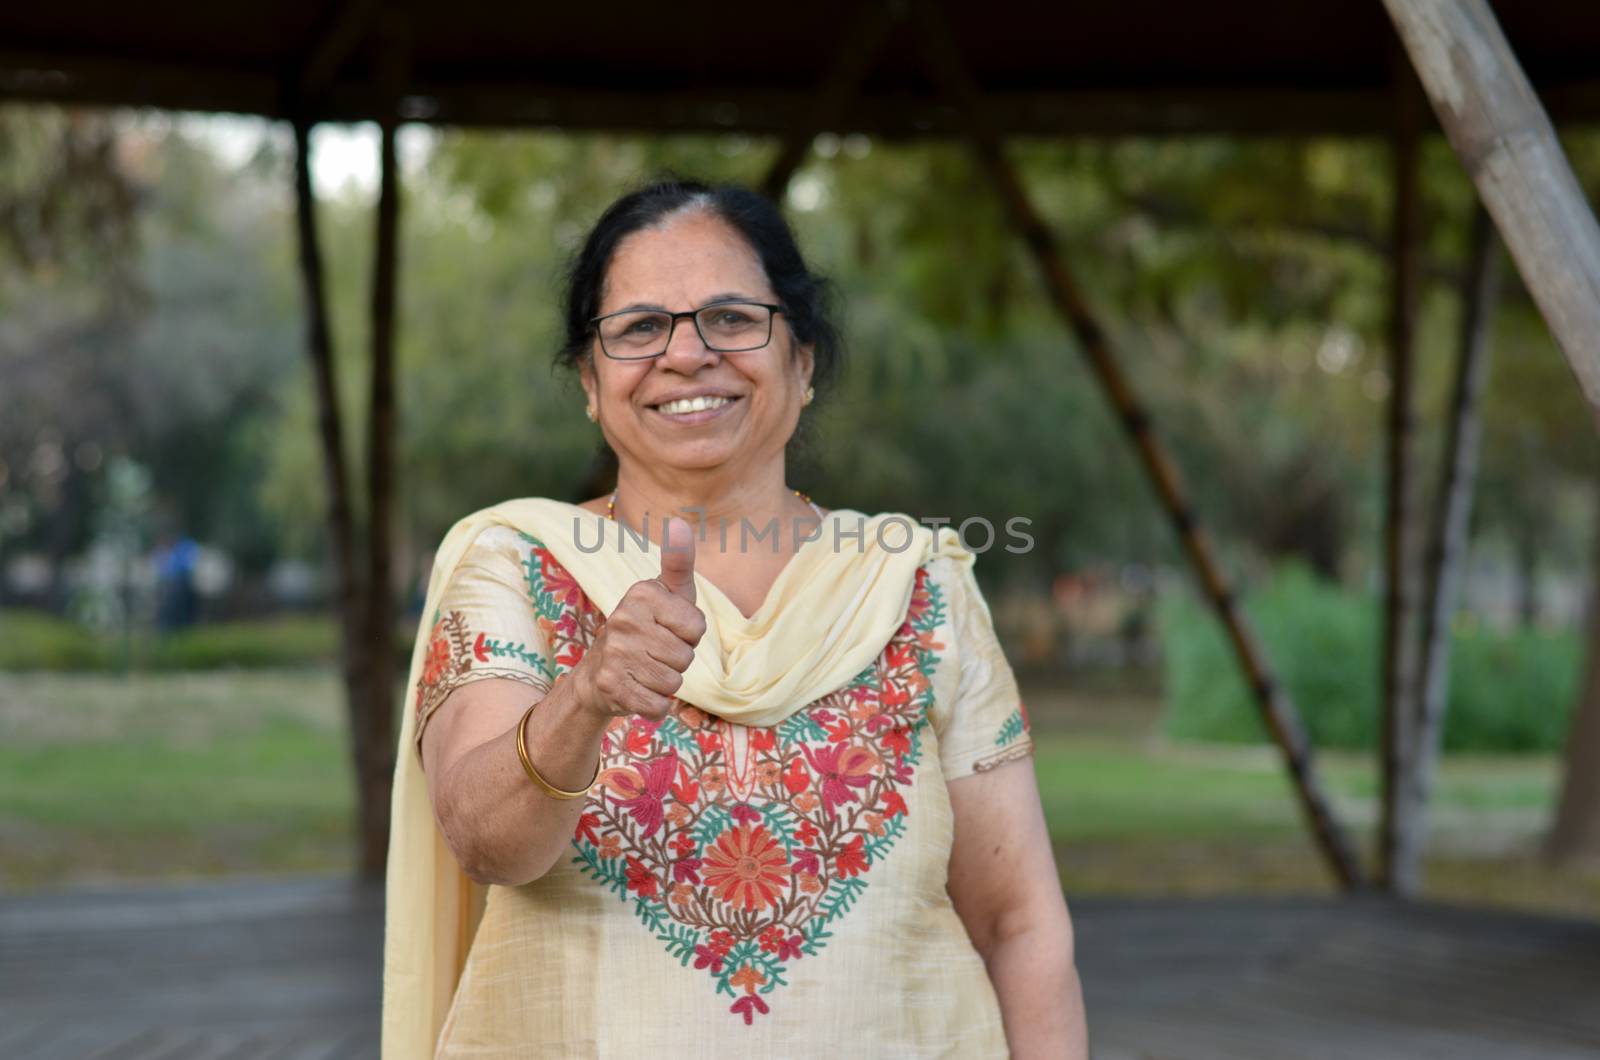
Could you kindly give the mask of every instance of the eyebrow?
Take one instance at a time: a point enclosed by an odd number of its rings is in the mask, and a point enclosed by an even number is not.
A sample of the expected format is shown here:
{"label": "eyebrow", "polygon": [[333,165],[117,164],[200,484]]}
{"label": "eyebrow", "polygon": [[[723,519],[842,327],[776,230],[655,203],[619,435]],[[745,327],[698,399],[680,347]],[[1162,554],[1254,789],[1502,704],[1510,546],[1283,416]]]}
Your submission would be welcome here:
{"label": "eyebrow", "polygon": [[[743,302],[758,303],[763,302],[761,298],[740,292],[720,292],[711,296],[702,305],[694,308],[702,308],[706,306],[722,302]],[[649,311],[670,312],[663,305],[656,303],[635,302],[600,315],[608,315],[615,313],[633,311]]]}

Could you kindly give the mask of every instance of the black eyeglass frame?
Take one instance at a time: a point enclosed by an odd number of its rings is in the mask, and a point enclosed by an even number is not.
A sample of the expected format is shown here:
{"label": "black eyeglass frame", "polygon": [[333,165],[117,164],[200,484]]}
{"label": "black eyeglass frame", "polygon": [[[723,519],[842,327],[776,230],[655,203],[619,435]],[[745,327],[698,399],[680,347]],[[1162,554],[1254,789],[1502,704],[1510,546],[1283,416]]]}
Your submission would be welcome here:
{"label": "black eyeglass frame", "polygon": [[[673,313],[665,310],[627,309],[591,318],[588,323],[600,345],[604,355],[611,359],[633,361],[652,359],[662,356],[670,347],[677,323],[680,319],[687,318],[693,320],[697,334],[706,347],[716,352],[748,352],[767,347],[771,341],[774,316],[787,311],[782,305],[742,299],[727,299],[704,305],[692,310]],[[734,348],[718,347],[707,339],[700,327],[698,314],[708,309],[734,305],[756,306],[769,310],[768,333],[763,342],[757,345]],[[670,317],[666,340],[657,353],[634,356],[620,356],[609,353],[599,329],[600,322],[614,317],[642,313],[651,313]]]}

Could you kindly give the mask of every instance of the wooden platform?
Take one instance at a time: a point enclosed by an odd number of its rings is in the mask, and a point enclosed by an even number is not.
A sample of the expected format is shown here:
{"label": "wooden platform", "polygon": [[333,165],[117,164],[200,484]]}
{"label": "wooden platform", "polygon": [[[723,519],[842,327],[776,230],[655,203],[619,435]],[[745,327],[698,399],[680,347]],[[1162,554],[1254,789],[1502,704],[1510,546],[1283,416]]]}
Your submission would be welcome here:
{"label": "wooden platform", "polygon": [[[1074,906],[1096,1060],[1383,1060],[1600,1058],[1600,924],[1371,901],[1131,901],[1078,899]],[[0,900],[0,1057],[85,1060],[328,1060],[377,1056],[381,896],[341,880],[312,879],[144,889],[88,890]]]}

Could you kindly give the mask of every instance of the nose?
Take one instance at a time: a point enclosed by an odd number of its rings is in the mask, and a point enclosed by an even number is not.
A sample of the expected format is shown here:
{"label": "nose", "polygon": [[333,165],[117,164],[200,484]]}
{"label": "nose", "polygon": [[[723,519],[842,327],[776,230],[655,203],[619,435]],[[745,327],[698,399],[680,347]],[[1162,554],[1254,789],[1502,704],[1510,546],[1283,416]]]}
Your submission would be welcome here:
{"label": "nose", "polygon": [[683,374],[690,375],[706,364],[715,364],[722,355],[708,348],[703,341],[692,318],[681,318],[674,321],[674,327],[669,337],[667,348],[658,359],[663,365]]}

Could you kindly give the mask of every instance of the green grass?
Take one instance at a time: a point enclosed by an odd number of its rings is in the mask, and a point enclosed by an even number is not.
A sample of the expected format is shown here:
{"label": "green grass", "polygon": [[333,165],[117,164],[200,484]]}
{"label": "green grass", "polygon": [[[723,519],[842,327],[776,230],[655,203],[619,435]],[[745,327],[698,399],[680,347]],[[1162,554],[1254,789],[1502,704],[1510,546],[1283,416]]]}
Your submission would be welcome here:
{"label": "green grass", "polygon": [[[353,797],[339,680],[332,668],[131,675],[0,673],[0,888],[34,888],[90,879],[148,879],[203,875],[348,870],[353,863]],[[1158,704],[1144,687],[1098,686],[1091,693],[1025,685],[1037,749],[1035,765],[1050,831],[1068,894],[1306,893],[1330,890],[1329,877],[1307,836],[1280,764],[1270,748],[1172,743],[1158,735]],[[1600,873],[1553,872],[1530,856],[1554,797],[1558,763],[1549,755],[1451,756],[1445,759],[1433,808],[1429,890],[1435,896],[1600,916]],[[1369,850],[1378,788],[1372,755],[1342,752],[1322,756],[1321,766],[1341,815]]]}

